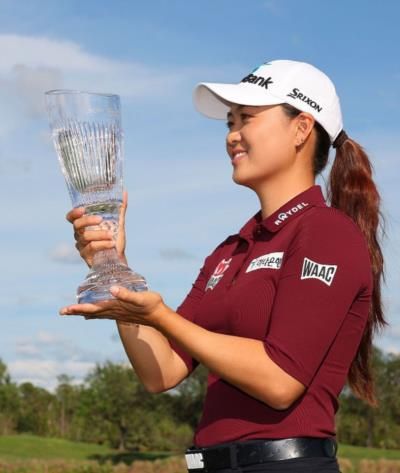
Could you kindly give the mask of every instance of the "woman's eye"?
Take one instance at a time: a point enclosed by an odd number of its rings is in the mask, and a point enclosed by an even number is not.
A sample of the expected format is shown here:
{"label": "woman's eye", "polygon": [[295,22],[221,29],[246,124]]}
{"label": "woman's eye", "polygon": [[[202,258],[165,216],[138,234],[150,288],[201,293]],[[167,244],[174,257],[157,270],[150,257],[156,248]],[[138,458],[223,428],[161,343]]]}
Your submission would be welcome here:
{"label": "woman's eye", "polygon": [[[240,120],[241,122],[245,122],[245,121],[253,116],[250,115],[245,113],[241,113],[243,114],[240,114]],[[227,128],[230,129],[234,126],[234,122],[228,120],[226,123]]]}

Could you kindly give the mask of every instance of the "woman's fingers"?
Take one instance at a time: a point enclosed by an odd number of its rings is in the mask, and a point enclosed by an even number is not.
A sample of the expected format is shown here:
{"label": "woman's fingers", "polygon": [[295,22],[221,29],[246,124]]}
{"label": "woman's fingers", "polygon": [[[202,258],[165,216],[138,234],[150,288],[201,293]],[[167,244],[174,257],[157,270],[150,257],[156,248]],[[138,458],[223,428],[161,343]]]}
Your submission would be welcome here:
{"label": "woman's fingers", "polygon": [[72,304],[63,308],[59,310],[60,315],[80,315],[95,316],[97,317],[104,314],[105,315],[109,314],[112,315],[116,311],[118,311],[121,303],[115,299],[110,299],[110,300],[94,303]]}
{"label": "woman's fingers", "polygon": [[73,222],[74,230],[79,233],[83,229],[88,226],[93,226],[97,225],[102,221],[102,217],[98,215],[84,215],[75,219]]}
{"label": "woman's fingers", "polygon": [[73,223],[75,220],[83,215],[85,211],[84,207],[78,207],[80,208],[75,208],[69,211],[66,215],[66,219],[71,223]]}
{"label": "woman's fingers", "polygon": [[118,254],[122,260],[126,262],[125,253],[126,242],[125,239],[125,221],[126,213],[128,202],[128,195],[127,191],[123,191],[123,200],[120,208],[119,215],[119,226],[117,240],[117,246],[116,246]]}
{"label": "woman's fingers", "polygon": [[141,319],[145,318],[154,310],[158,303],[163,301],[159,293],[148,291],[143,291],[137,292],[129,290],[120,286],[111,286],[110,291],[114,298],[110,300],[100,302],[96,304],[75,304],[65,307],[60,311],[60,315],[74,315],[79,314],[84,315],[109,316],[121,318],[125,318],[131,320],[136,318]]}
{"label": "woman's fingers", "polygon": [[121,261],[126,262],[126,258],[124,257],[125,241],[124,227],[125,215],[127,204],[127,192],[123,192],[123,201],[121,205],[120,216],[122,220],[122,231],[118,232],[118,237],[117,232],[118,225],[112,220],[103,219],[100,215],[89,215],[85,214],[85,208],[81,207],[70,210],[66,215],[66,219],[73,224],[74,236],[76,242],[75,246],[90,268],[92,266],[94,254],[99,251],[114,248],[116,248],[118,256],[120,257]]}
{"label": "woman's fingers", "polygon": [[101,309],[100,307],[94,304],[75,304],[63,308],[59,311],[60,315],[80,315],[84,314],[87,315],[91,315],[98,314]]}
{"label": "woman's fingers", "polygon": [[121,301],[115,299],[112,300],[100,302],[96,304],[74,304],[60,309],[59,314],[63,316],[83,316],[87,319],[104,319],[119,320],[128,323],[137,323],[146,324],[141,317],[136,317],[129,305]]}
{"label": "woman's fingers", "polygon": [[102,250],[114,248],[115,244],[114,240],[103,240],[99,241],[92,241],[84,245],[78,240],[75,246],[79,251],[81,255],[85,260],[92,258],[94,253]]}
{"label": "woman's fingers", "polygon": [[108,240],[112,240],[113,238],[113,234],[111,231],[107,230],[86,230],[79,233],[75,232],[75,237],[84,245],[85,245],[93,241]]}

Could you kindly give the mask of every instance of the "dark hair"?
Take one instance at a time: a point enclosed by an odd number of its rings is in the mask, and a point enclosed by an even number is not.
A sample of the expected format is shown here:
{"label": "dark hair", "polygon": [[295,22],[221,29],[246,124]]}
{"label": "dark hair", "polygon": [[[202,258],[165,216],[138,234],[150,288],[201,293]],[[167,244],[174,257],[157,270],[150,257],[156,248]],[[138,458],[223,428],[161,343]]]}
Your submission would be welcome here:
{"label": "dark hair", "polygon": [[[381,278],[385,281],[383,256],[379,242],[378,234],[379,226],[384,236],[384,217],[380,209],[380,203],[381,199],[376,186],[372,178],[372,166],[367,155],[362,147],[351,138],[347,138],[336,150],[336,154],[330,172],[327,195],[331,207],[337,208],[350,216],[360,229],[364,236],[368,247],[372,266],[373,282],[373,288],[371,304],[368,318],[359,347],[350,367],[348,375],[348,382],[351,389],[357,397],[367,402],[371,406],[376,408],[379,404],[375,395],[375,387],[372,364],[372,355],[373,351],[372,340],[374,332],[384,328],[388,323],[384,318],[381,296]],[[330,146],[330,137],[323,127],[315,120],[316,142],[313,159],[313,167],[314,177],[318,175],[325,167],[328,161]],[[295,118],[301,111],[289,104],[281,104],[284,112],[290,118]]]}

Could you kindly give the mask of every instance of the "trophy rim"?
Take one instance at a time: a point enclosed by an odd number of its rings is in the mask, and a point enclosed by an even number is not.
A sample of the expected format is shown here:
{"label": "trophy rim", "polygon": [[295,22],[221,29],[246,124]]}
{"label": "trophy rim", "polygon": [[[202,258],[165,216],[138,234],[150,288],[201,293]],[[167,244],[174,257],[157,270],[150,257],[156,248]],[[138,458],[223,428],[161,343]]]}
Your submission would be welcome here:
{"label": "trophy rim", "polygon": [[85,90],[69,89],[53,89],[45,92],[45,95],[51,96],[52,95],[69,95],[67,94],[74,95],[80,95],[78,94],[87,95],[99,96],[110,97],[114,97],[119,98],[118,94],[111,93],[107,93],[93,92]]}

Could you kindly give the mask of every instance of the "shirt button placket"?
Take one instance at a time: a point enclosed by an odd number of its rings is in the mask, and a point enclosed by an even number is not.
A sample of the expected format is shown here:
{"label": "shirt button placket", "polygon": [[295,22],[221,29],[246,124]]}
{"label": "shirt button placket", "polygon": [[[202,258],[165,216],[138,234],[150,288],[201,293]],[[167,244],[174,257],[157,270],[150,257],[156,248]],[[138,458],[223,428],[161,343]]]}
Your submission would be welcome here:
{"label": "shirt button placket", "polygon": [[238,269],[237,270],[231,282],[228,287],[230,287],[235,284],[236,281],[245,264],[247,263],[248,257],[254,245],[254,240],[249,238],[248,240],[246,237],[247,244],[248,242],[248,247],[242,263]]}
{"label": "shirt button placket", "polygon": [[254,229],[253,234],[254,236],[258,236],[261,235],[262,231],[262,224],[259,223]]}

